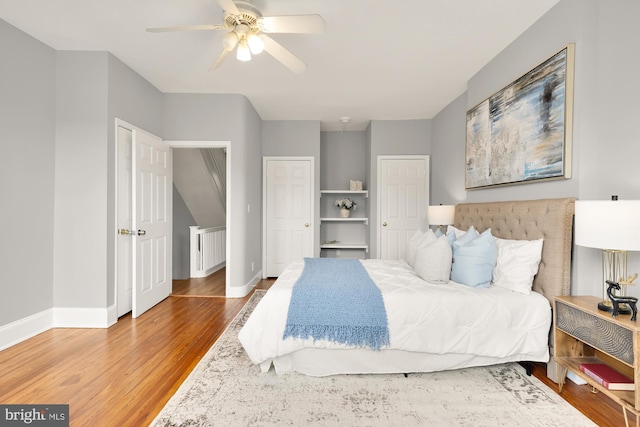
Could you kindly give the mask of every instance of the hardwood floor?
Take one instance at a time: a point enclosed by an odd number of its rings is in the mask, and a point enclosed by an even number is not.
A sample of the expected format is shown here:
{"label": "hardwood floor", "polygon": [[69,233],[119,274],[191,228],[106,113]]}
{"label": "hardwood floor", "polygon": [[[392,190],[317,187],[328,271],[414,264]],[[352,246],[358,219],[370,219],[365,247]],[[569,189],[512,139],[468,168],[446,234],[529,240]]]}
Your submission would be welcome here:
{"label": "hardwood floor", "polygon": [[[125,316],[109,329],[53,329],[0,352],[0,404],[26,404],[69,403],[71,426],[143,426],[149,424],[249,298],[229,299],[216,297],[200,298],[171,296],[137,319]],[[561,396],[598,424],[605,427],[622,426],[624,422],[621,409],[603,395],[591,393],[588,386],[578,386],[568,381]],[[557,393],[557,385],[546,378],[546,364],[534,364],[533,373]],[[257,288],[267,289],[274,280],[262,280]]]}
{"label": "hardwood floor", "polygon": [[204,278],[177,280],[173,280],[171,296],[225,296],[226,288],[225,283],[226,268],[223,268]]}

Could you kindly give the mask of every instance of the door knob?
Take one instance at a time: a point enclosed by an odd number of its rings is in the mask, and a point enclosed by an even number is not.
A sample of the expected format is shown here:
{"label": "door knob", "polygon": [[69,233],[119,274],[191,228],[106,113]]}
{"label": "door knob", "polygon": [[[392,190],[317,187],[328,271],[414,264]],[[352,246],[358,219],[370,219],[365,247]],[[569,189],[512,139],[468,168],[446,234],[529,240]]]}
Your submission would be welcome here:
{"label": "door knob", "polygon": [[146,235],[146,230],[139,230],[141,229],[137,230],[137,234],[138,236],[145,235]]}
{"label": "door knob", "polygon": [[133,234],[131,230],[125,229],[121,229],[117,232],[119,232],[119,234],[124,235],[128,235]]}
{"label": "door knob", "polygon": [[309,227],[309,223],[305,223],[304,225],[305,227]]}
{"label": "door knob", "polygon": [[383,227],[386,227],[387,225],[386,221],[385,223],[384,221],[382,224]]}

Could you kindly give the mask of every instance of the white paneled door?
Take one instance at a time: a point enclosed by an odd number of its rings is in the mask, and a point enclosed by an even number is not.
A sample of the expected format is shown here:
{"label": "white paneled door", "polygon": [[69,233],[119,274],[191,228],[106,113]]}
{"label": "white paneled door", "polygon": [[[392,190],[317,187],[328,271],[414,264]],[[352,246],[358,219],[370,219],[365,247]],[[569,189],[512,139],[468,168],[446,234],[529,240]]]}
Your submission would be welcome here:
{"label": "white paneled door", "polygon": [[132,317],[136,317],[167,297],[171,293],[172,279],[172,266],[171,262],[172,246],[172,169],[171,148],[160,139],[142,131],[133,129],[134,170],[133,179],[134,196],[132,209],[134,221],[132,232],[134,241],[133,274],[134,280]]}
{"label": "white paneled door", "polygon": [[273,159],[265,158],[263,162],[264,168],[265,253],[264,277],[278,277],[290,262],[307,257],[312,257],[314,253],[313,240],[313,211],[312,186],[313,163],[311,159],[285,159],[281,158]]}
{"label": "white paneled door", "polygon": [[426,210],[428,205],[429,199],[428,191],[429,187],[428,178],[429,156],[424,156],[379,156],[378,161],[378,234],[379,238],[378,251],[378,259],[406,259],[406,241],[414,234],[417,229],[425,229]]}

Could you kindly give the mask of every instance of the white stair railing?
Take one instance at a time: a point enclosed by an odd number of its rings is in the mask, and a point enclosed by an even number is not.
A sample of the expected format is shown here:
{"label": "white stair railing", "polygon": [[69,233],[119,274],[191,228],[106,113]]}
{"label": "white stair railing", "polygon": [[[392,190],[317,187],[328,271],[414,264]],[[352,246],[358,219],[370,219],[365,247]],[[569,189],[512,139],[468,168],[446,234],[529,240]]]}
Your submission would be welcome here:
{"label": "white stair railing", "polygon": [[226,227],[221,227],[201,228],[198,226],[190,226],[190,278],[197,278],[205,277],[220,269],[226,265]]}

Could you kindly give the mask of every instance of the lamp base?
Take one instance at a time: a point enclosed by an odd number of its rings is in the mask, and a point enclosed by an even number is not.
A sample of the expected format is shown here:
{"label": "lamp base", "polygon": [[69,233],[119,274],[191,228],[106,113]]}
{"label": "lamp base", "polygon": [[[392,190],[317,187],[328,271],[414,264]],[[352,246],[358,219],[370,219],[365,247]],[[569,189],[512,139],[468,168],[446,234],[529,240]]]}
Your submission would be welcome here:
{"label": "lamp base", "polygon": [[[598,309],[602,311],[611,312],[613,311],[613,306],[611,302],[612,301],[605,300],[607,301],[602,301],[598,303]],[[623,304],[619,304],[618,314],[631,314],[632,310],[629,308],[627,304],[621,303]]]}

